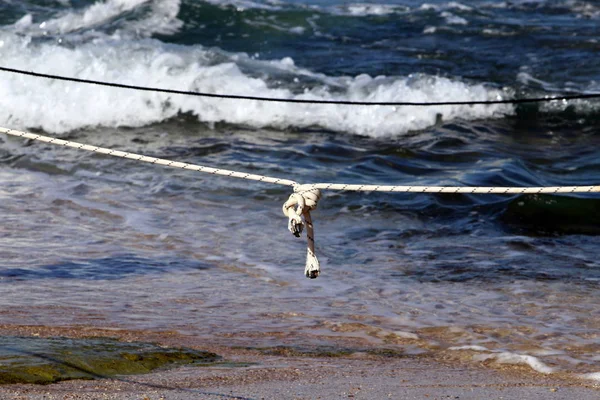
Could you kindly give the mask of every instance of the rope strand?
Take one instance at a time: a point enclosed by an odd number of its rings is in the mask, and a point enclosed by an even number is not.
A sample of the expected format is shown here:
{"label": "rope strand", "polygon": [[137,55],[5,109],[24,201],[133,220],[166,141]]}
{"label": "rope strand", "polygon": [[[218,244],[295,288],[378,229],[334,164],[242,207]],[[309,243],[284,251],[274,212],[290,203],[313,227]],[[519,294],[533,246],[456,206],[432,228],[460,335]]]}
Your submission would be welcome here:
{"label": "rope strand", "polygon": [[294,186],[299,185],[296,181],[240,172],[224,169],[219,169],[211,167],[180,162],[121,151],[59,139],[42,135],[14,130],[0,127],[0,133],[33,140],[87,151],[111,156],[130,159],[175,168],[191,170],[210,174],[230,177],[288,186]]}
{"label": "rope strand", "polygon": [[312,189],[344,191],[411,193],[450,193],[473,194],[528,194],[583,193],[600,192],[600,186],[569,186],[547,187],[489,187],[467,186],[417,186],[395,185],[373,185],[330,183],[315,183],[303,184],[287,179],[247,173],[187,163],[152,157],[134,153],[126,152],[70,141],[60,139],[47,136],[0,127],[0,132],[9,135],[87,151],[117,157],[129,159],[176,168],[196,171],[211,174],[243,179],[288,186],[297,187],[301,186],[303,191],[308,191]]}

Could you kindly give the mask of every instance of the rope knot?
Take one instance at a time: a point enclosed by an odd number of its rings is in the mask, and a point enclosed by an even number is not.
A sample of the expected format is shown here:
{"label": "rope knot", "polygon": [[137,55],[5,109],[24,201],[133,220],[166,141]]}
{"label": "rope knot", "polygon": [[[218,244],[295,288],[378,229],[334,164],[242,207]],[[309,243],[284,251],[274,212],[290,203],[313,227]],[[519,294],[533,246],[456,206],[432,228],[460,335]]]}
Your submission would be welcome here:
{"label": "rope knot", "polygon": [[314,231],[310,211],[315,209],[321,196],[320,190],[311,185],[294,185],[294,191],[283,205],[283,212],[289,219],[288,228],[294,236],[299,238],[306,224],[307,230],[307,260],[305,270],[305,275],[312,279],[317,278],[320,273],[320,264],[314,252]]}

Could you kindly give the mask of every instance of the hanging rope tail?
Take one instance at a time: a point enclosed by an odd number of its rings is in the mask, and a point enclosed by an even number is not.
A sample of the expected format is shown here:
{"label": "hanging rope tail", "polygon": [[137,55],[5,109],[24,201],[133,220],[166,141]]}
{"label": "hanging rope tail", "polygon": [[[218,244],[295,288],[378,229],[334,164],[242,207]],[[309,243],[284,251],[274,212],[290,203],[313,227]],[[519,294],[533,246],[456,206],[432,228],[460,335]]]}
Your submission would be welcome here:
{"label": "hanging rope tail", "polygon": [[305,274],[307,278],[314,279],[320,275],[320,264],[315,254],[314,235],[314,229],[310,213],[310,211],[315,209],[321,196],[320,190],[311,185],[294,185],[294,191],[283,205],[283,212],[289,219],[288,228],[294,236],[299,238],[306,224],[307,244],[307,257],[305,269]]}

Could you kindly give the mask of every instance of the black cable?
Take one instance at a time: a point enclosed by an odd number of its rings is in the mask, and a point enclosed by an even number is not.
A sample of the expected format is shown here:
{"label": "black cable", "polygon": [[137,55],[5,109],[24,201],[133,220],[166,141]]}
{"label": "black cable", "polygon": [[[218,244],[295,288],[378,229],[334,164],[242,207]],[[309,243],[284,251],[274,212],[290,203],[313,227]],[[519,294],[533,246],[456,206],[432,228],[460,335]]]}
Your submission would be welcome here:
{"label": "black cable", "polygon": [[368,102],[333,100],[315,100],[295,99],[273,98],[253,96],[218,94],[200,92],[176,90],[123,84],[75,78],[34,72],[4,67],[0,67],[0,71],[8,72],[44,78],[81,83],[137,90],[204,97],[226,99],[251,100],[270,102],[301,103],[308,104],[358,105],[361,106],[433,106],[456,105],[481,105],[504,104],[516,104],[542,102],[548,102],[558,100],[567,100],[600,98],[600,93],[594,94],[565,95],[563,96],[529,98],[506,100],[470,101],[419,102]]}

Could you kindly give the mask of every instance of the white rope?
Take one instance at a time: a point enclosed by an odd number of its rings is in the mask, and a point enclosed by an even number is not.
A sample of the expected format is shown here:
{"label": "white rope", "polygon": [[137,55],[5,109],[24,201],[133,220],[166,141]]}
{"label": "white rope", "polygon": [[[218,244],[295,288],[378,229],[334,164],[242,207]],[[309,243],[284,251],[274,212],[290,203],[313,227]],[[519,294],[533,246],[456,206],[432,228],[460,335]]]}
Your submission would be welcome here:
{"label": "white rope", "polygon": [[174,161],[121,151],[25,132],[0,127],[0,132],[9,135],[52,144],[79,149],[91,152],[171,167],[218,175],[294,187],[294,192],[283,206],[283,212],[289,219],[288,228],[295,236],[299,237],[305,224],[307,228],[307,260],[305,270],[306,277],[315,278],[320,274],[320,265],[315,255],[314,238],[314,231],[310,211],[315,209],[321,196],[320,190],[411,193],[513,194],[534,194],[583,193],[595,193],[600,192],[600,186],[531,187],[464,187],[430,186],[367,185],[326,183],[302,184],[291,180],[210,167],[199,165]]}
{"label": "white rope", "polygon": [[576,186],[542,187],[471,187],[465,186],[461,187],[443,186],[409,186],[375,185],[344,184],[326,183],[318,183],[314,184],[304,185],[312,188],[324,190],[379,192],[420,193],[451,193],[474,194],[541,194],[545,193],[549,194],[564,193],[585,193],[600,192],[600,186]]}
{"label": "white rope", "polygon": [[211,174],[257,181],[288,186],[295,186],[300,184],[290,180],[240,172],[186,163],[151,157],[133,153],[121,151],[59,139],[32,133],[23,132],[15,130],[0,127],[0,133],[48,143],[66,147],[70,147],[96,153],[123,158],[176,168],[197,171]]}
{"label": "white rope", "polygon": [[[307,259],[305,269],[305,273],[306,277],[313,279],[318,277],[320,273],[320,264],[315,254],[314,241],[314,230],[310,213],[311,210],[315,209],[321,196],[320,190],[310,187],[310,185],[299,185],[294,187],[294,192],[287,201],[283,204],[283,213],[289,217],[288,228],[293,235],[299,238],[305,223],[307,230]],[[304,224],[301,217],[304,216]]]}

